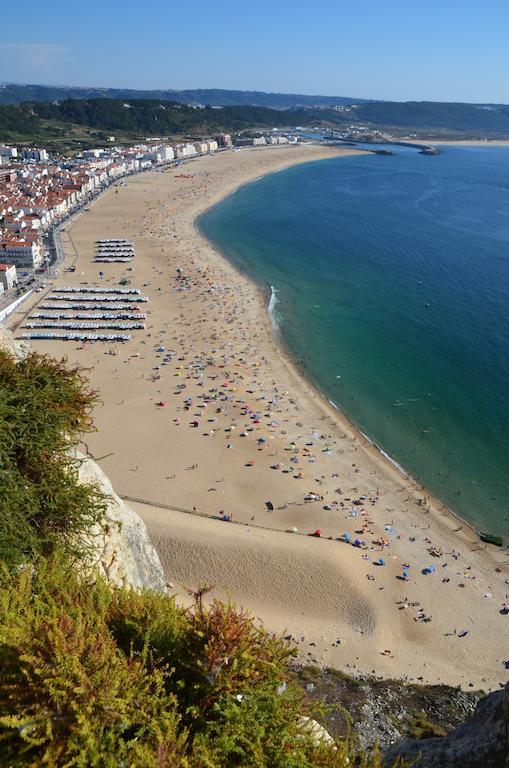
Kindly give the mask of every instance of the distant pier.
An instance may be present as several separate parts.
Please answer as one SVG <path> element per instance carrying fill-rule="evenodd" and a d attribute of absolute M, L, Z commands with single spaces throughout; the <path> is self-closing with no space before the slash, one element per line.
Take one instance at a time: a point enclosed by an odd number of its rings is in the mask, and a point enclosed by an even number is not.
<path fill-rule="evenodd" d="M 441 150 L 437 147 L 433 145 L 421 144 L 411 142 L 386 140 L 382 142 L 375 142 L 371 140 L 366 140 L 360 139 L 354 140 L 332 137 L 330 138 L 325 138 L 322 143 L 333 146 L 335 145 L 355 147 L 365 144 L 375 145 L 378 143 L 381 145 L 398 146 L 406 147 L 418 150 L 421 153 L 427 155 L 437 155 L 441 154 Z M 394 153 L 386 149 L 377 150 L 372 148 L 371 151 L 377 154 L 382 154 L 389 155 Z"/>

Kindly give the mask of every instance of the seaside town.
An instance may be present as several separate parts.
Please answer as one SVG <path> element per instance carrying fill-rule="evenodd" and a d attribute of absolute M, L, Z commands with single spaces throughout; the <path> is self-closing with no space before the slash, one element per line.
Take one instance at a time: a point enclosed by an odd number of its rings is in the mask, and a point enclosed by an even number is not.
<path fill-rule="evenodd" d="M 125 176 L 165 164 L 231 147 L 231 137 L 226 134 L 222 134 L 213 139 L 192 143 L 167 144 L 163 143 L 140 144 L 129 148 L 87 149 L 73 159 L 53 158 L 46 149 L 19 150 L 13 146 L 0 146 L 0 294 L 19 286 L 19 277 L 28 277 L 31 282 L 35 280 L 35 271 L 44 272 L 51 262 L 47 238 L 50 230 L 109 186 Z"/>
<path fill-rule="evenodd" d="M 112 184 L 122 184 L 124 177 L 150 169 L 170 165 L 178 165 L 186 160 L 234 148 L 231 134 L 219 133 L 212 138 L 191 142 L 170 143 L 155 139 L 127 148 L 114 145 L 115 137 L 110 135 L 111 148 L 87 149 L 72 158 L 53 157 L 45 148 L 18 149 L 14 146 L 0 146 L 0 307 L 4 307 L 33 286 L 39 291 L 52 265 L 62 259 L 57 242 L 52 241 L 52 232 L 70 216 L 100 194 Z M 297 144 L 298 136 L 273 134 L 238 138 L 236 147 L 251 146 L 255 147 Z"/>

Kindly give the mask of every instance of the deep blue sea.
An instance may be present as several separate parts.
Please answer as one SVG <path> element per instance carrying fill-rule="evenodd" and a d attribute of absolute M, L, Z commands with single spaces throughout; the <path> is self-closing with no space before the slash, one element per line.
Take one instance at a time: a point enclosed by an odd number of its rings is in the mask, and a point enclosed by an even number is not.
<path fill-rule="evenodd" d="M 412 149 L 400 148 L 394 156 L 361 155 L 310 163 L 267 176 L 238 190 L 199 220 L 201 231 L 238 266 L 263 286 L 274 286 L 277 293 L 276 315 L 285 344 L 316 385 L 368 436 L 450 507 L 475 526 L 503 535 L 509 535 L 509 148 L 443 147 L 440 156 L 425 156 Z"/>

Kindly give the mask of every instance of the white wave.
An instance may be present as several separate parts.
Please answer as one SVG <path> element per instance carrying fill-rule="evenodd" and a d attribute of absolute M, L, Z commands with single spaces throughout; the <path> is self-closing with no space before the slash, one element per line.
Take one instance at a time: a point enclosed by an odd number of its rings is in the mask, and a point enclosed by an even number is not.
<path fill-rule="evenodd" d="M 278 325 L 278 321 L 277 316 L 275 312 L 275 308 L 278 302 L 276 289 L 271 285 L 271 293 L 269 302 L 268 307 L 268 312 L 272 327 L 277 329 Z"/>

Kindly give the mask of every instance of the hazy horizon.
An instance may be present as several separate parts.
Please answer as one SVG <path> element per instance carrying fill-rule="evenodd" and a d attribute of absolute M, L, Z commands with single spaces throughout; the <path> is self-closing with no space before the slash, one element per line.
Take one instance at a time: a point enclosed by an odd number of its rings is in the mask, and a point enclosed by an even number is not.
<path fill-rule="evenodd" d="M 143 88 L 139 87 L 96 84 L 81 84 L 61 82 L 48 82 L 1 80 L 0 86 L 38 86 L 52 88 L 81 88 L 85 89 L 155 91 L 171 91 L 180 92 L 200 90 L 244 91 L 250 93 L 261 93 L 281 95 L 293 95 L 331 98 L 331 97 L 359 99 L 373 101 L 402 102 L 426 102 L 478 104 L 490 104 L 509 105 L 509 97 L 507 102 L 469 101 L 459 101 L 452 99 L 419 99 L 415 98 L 401 99 L 375 98 L 364 94 L 338 93 L 329 93 L 319 92 L 313 93 L 301 91 L 281 91 L 272 89 L 252 88 L 231 88 L 224 86 L 201 86 L 203 85 L 177 87 L 173 86 L 149 87 Z"/>

